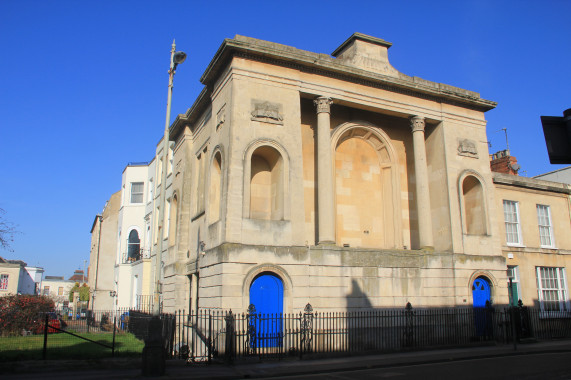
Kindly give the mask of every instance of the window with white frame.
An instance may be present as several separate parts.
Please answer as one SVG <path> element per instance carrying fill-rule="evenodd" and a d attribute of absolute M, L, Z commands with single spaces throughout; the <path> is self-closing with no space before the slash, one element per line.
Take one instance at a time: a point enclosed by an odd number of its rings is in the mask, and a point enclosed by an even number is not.
<path fill-rule="evenodd" d="M 506 234 L 506 243 L 509 245 L 521 245 L 522 243 L 520 226 L 519 217 L 519 211 L 518 202 L 508 200 L 504 200 L 503 203 Z"/>
<path fill-rule="evenodd" d="M 141 259 L 140 250 L 140 239 L 138 231 L 134 229 L 129 232 L 127 244 L 128 246 L 127 262 L 133 262 L 137 261 Z"/>
<path fill-rule="evenodd" d="M 142 182 L 135 182 L 131 183 L 131 199 L 130 203 L 134 204 L 138 204 L 143 203 L 143 199 L 144 183 Z"/>
<path fill-rule="evenodd" d="M 539 229 L 540 243 L 541 247 L 554 247 L 553 230 L 551 221 L 550 208 L 549 206 L 537 204 L 537 209 L 538 223 Z"/>
<path fill-rule="evenodd" d="M 539 298 L 540 302 L 541 310 L 545 312 L 555 312 L 570 311 L 569 302 L 567 291 L 565 268 L 559 267 L 536 267 Z"/>
<path fill-rule="evenodd" d="M 519 270 L 518 266 L 508 266 L 507 271 L 508 288 L 509 294 L 509 301 L 511 306 L 517 306 L 518 302 L 521 298 L 519 283 Z"/>
<path fill-rule="evenodd" d="M 0 290 L 8 290 L 8 283 L 9 275 L 7 274 L 3 274 L 1 275 L 0 276 Z"/>

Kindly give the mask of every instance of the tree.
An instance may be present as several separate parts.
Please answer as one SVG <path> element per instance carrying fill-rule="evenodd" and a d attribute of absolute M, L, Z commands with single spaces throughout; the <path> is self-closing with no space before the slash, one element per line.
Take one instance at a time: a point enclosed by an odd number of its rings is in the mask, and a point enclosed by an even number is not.
<path fill-rule="evenodd" d="M 0 248 L 12 252 L 11 244 L 14 240 L 14 236 L 17 232 L 13 223 L 9 222 L 4 219 L 5 210 L 0 207 Z"/>
<path fill-rule="evenodd" d="M 70 290 L 69 295 L 69 301 L 73 303 L 73 294 L 76 292 L 80 293 L 79 294 L 79 300 L 82 301 L 89 301 L 90 293 L 90 289 L 88 285 L 84 283 L 81 287 L 78 282 L 76 282 L 73 288 Z"/>
<path fill-rule="evenodd" d="M 23 329 L 35 333 L 41 333 L 43 330 L 43 315 L 48 312 L 53 311 L 54 307 L 54 301 L 47 296 L 25 295 L 16 295 L 11 295 L 0 297 L 0 336 L 20 335 Z"/>

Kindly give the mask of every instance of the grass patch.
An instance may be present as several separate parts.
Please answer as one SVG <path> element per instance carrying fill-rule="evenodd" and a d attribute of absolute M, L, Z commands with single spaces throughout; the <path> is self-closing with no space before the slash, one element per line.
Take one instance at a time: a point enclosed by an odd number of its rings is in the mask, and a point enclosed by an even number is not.
<path fill-rule="evenodd" d="M 106 358 L 111 357 L 111 349 L 96 344 L 65 333 L 59 333 L 55 334 L 48 334 L 47 351 L 47 359 L 57 360 L 72 359 L 87 359 Z M 0 337 L 0 361 L 33 360 L 42 359 L 44 335 L 33 335 L 31 336 Z M 136 338 L 133 334 L 126 333 L 116 334 L 115 345 L 115 357 L 141 356 L 144 343 Z M 112 333 L 82 333 L 76 334 L 111 347 L 113 338 Z"/>

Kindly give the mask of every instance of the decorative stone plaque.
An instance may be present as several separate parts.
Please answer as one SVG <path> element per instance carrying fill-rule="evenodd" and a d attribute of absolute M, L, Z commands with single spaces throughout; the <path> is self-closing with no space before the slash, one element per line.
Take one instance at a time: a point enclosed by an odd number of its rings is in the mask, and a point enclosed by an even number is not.
<path fill-rule="evenodd" d="M 472 157 L 474 158 L 478 158 L 478 155 L 476 145 L 474 141 L 466 139 L 463 139 L 459 140 L 458 150 L 458 154 L 462 156 Z"/>
<path fill-rule="evenodd" d="M 283 125 L 283 116 L 281 112 L 281 104 L 273 103 L 266 101 L 252 100 L 251 120 L 261 122 L 274 124 Z"/>

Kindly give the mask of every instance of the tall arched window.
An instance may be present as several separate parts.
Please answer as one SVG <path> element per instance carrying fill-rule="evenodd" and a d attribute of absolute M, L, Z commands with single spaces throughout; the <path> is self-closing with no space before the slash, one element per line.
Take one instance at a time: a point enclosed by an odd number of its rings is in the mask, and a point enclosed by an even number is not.
<path fill-rule="evenodd" d="M 268 146 L 263 146 L 256 149 L 253 153 L 251 157 L 250 192 L 250 210 L 249 214 L 251 219 L 278 220 L 283 220 L 284 216 L 284 180 L 283 159 L 279 152 L 275 149 Z"/>
<path fill-rule="evenodd" d="M 140 259 L 140 239 L 137 230 L 134 229 L 130 231 L 128 238 L 128 260 L 131 261 L 136 261 Z"/>
<path fill-rule="evenodd" d="M 169 231 L 168 235 L 169 241 L 169 246 L 173 246 L 175 244 L 176 238 L 177 215 L 178 207 L 178 200 L 176 195 L 174 195 L 170 203 L 169 224 L 168 223 Z"/>
<path fill-rule="evenodd" d="M 209 211 L 209 223 L 214 223 L 220 219 L 220 202 L 221 180 L 221 156 L 220 152 L 216 152 L 213 160 L 211 165 L 210 178 L 210 182 L 209 201 L 208 205 Z"/>
<path fill-rule="evenodd" d="M 483 235 L 487 233 L 485 207 L 483 189 L 481 182 L 475 176 L 467 175 L 462 182 L 462 192 L 464 207 L 464 222 L 467 234 L 476 235 Z"/>

